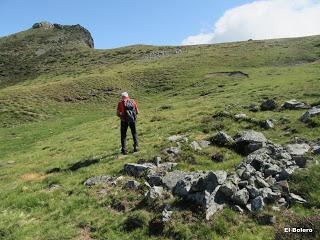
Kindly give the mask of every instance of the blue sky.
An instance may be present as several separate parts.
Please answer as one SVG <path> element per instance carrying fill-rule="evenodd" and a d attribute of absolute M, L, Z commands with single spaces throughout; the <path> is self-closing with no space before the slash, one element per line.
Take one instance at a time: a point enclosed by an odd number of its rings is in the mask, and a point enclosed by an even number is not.
<path fill-rule="evenodd" d="M 223 15 L 226 10 L 253 1 L 243 0 L 230 0 L 226 1 L 204 0 L 112 0 L 22 0 L 0 0 L 0 37 L 30 28 L 34 22 L 46 20 L 54 23 L 69 24 L 80 24 L 88 29 L 93 36 L 96 48 L 111 48 L 141 43 L 141 44 L 164 45 L 179 45 L 188 36 L 211 31 L 216 21 Z"/>

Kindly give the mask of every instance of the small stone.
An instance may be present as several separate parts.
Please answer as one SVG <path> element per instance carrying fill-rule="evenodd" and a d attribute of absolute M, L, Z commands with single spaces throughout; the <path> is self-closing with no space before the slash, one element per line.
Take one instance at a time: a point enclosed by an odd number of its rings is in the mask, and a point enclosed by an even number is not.
<path fill-rule="evenodd" d="M 300 119 L 302 122 L 306 122 L 305 123 L 309 121 L 309 119 L 315 116 L 320 115 L 320 107 L 315 107 L 305 112 Z"/>
<path fill-rule="evenodd" d="M 314 154 L 320 154 L 320 145 L 317 145 L 313 147 L 312 152 Z"/>
<path fill-rule="evenodd" d="M 111 184 L 113 180 L 114 179 L 110 176 L 94 176 L 96 177 L 92 177 L 88 179 L 84 182 L 84 185 L 89 187 L 97 184 Z"/>
<path fill-rule="evenodd" d="M 249 117 L 247 115 L 243 113 L 241 113 L 234 115 L 234 118 L 238 120 L 246 119 Z"/>
<path fill-rule="evenodd" d="M 206 148 L 210 146 L 211 144 L 211 142 L 206 140 L 202 140 L 198 141 L 198 142 L 201 148 Z"/>
<path fill-rule="evenodd" d="M 296 194 L 292 193 L 289 194 L 291 200 L 299 203 L 306 203 L 307 201 L 300 196 Z"/>
<path fill-rule="evenodd" d="M 310 150 L 310 146 L 308 144 L 304 143 L 298 143 L 294 144 L 289 144 L 285 146 L 285 147 L 289 154 L 294 155 L 303 155 L 309 151 Z"/>
<path fill-rule="evenodd" d="M 8 161 L 7 160 L 7 164 L 15 164 L 16 162 L 12 160 Z"/>
<path fill-rule="evenodd" d="M 201 151 L 202 149 L 197 141 L 193 141 L 190 146 L 191 146 L 191 148 L 195 151 Z"/>

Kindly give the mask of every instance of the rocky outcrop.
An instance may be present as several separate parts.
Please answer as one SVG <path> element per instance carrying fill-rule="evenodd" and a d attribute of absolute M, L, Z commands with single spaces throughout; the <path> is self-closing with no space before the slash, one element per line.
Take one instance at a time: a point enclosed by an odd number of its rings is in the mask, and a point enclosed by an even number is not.
<path fill-rule="evenodd" d="M 85 28 L 78 24 L 76 25 L 63 25 L 55 23 L 53 24 L 49 22 L 45 21 L 41 22 L 40 22 L 33 24 L 32 29 L 41 29 L 45 30 L 54 29 L 60 30 L 67 34 L 58 34 L 56 38 L 52 40 L 55 40 L 60 43 L 66 43 L 71 41 L 74 42 L 84 43 L 87 47 L 94 48 L 94 42 L 90 32 Z"/>

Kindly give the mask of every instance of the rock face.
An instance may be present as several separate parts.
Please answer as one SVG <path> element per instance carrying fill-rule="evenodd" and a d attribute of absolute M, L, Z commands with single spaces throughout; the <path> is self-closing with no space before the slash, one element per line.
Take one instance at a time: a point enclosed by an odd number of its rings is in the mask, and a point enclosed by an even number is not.
<path fill-rule="evenodd" d="M 298 100 L 293 99 L 292 100 L 286 101 L 282 106 L 282 108 L 287 109 L 293 110 L 296 109 L 303 109 L 307 107 L 305 103 L 297 101 Z"/>
<path fill-rule="evenodd" d="M 43 21 L 45 22 L 40 22 L 33 24 L 32 28 L 35 29 L 45 29 L 43 30 L 55 29 L 64 31 L 70 35 L 69 37 L 63 36 L 57 36 L 56 41 L 59 42 L 68 42 L 71 40 L 75 42 L 80 42 L 91 48 L 94 48 L 94 42 L 92 37 L 89 31 L 80 25 L 79 24 L 75 25 L 64 25 L 53 23 L 55 24 L 49 23 L 51 22 Z M 71 39 L 70 38 L 71 34 L 74 37 Z M 68 38 L 70 39 L 66 39 L 66 38 Z"/>
<path fill-rule="evenodd" d="M 309 119 L 313 117 L 318 116 L 320 115 L 320 107 L 315 107 L 305 112 L 300 119 L 303 122 L 308 122 Z"/>
<path fill-rule="evenodd" d="M 277 108 L 277 104 L 275 100 L 271 99 L 269 99 L 265 101 L 260 105 L 260 109 L 263 111 L 267 111 L 274 110 Z"/>
<path fill-rule="evenodd" d="M 263 134 L 262 133 L 251 130 L 247 130 L 249 131 L 245 131 L 238 133 L 235 137 L 235 142 L 237 150 L 242 153 L 247 154 L 248 154 L 255 151 L 256 150 L 265 146 L 267 142 L 267 140 Z"/>

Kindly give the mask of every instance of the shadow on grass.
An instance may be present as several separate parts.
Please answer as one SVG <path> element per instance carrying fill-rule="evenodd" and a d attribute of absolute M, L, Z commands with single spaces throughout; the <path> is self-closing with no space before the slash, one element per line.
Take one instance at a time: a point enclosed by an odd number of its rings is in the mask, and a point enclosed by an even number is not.
<path fill-rule="evenodd" d="M 94 158 L 88 159 L 79 161 L 73 164 L 66 168 L 61 168 L 57 167 L 50 169 L 46 171 L 46 174 L 54 173 L 68 171 L 75 171 L 81 168 L 90 166 L 91 165 L 96 164 L 102 161 L 103 160 L 105 160 L 115 156 L 117 154 L 111 154 L 107 155 L 101 156 Z"/>

